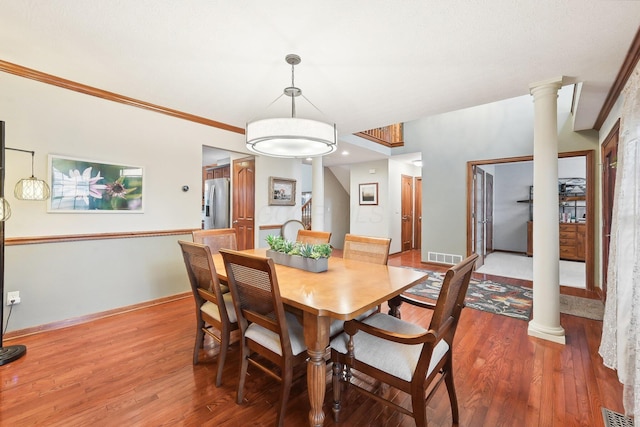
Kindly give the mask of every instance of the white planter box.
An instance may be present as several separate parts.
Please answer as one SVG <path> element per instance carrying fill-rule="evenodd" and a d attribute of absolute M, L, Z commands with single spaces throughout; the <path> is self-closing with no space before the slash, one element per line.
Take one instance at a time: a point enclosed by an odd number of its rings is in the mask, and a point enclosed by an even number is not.
<path fill-rule="evenodd" d="M 273 258 L 274 263 L 279 264 L 312 272 L 320 272 L 327 271 L 328 267 L 328 258 L 318 258 L 320 259 L 307 258 L 295 255 L 289 255 L 281 252 L 277 252 L 269 249 L 266 252 L 267 257 Z"/>

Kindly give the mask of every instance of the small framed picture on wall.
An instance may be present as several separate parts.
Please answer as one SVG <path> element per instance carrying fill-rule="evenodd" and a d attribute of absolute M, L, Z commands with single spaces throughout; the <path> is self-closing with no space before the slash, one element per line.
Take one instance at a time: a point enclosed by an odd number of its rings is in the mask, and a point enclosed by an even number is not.
<path fill-rule="evenodd" d="M 292 179 L 272 177 L 270 177 L 269 194 L 269 205 L 274 205 L 295 206 L 296 185 L 296 181 Z"/>
<path fill-rule="evenodd" d="M 359 205 L 378 205 L 378 183 L 367 183 L 363 184 L 359 184 Z"/>

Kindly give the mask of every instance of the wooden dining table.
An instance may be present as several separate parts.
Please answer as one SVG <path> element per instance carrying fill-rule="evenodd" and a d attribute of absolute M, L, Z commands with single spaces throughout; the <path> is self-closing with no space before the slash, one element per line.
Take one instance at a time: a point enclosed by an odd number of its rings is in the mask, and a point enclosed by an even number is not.
<path fill-rule="evenodd" d="M 310 404 L 309 426 L 323 426 L 325 415 L 322 409 L 326 390 L 326 367 L 324 357 L 330 338 L 330 324 L 333 319 L 350 320 L 387 301 L 395 315 L 399 315 L 399 300 L 394 298 L 426 277 L 425 273 L 407 268 L 375 264 L 334 257 L 328 259 L 328 271 L 316 273 L 276 264 L 276 271 L 282 300 L 287 305 L 302 311 L 304 336 L 308 354 L 307 371 L 307 385 Z M 221 280 L 226 280 L 226 272 L 221 254 L 214 254 L 213 258 L 217 272 Z M 266 256 L 266 249 L 252 249 L 241 252 L 259 256 Z"/>

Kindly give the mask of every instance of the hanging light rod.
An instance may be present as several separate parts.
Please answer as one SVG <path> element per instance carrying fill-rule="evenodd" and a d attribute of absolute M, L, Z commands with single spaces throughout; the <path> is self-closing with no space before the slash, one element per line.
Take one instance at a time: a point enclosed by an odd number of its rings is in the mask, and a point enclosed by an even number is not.
<path fill-rule="evenodd" d="M 294 54 L 290 54 L 285 57 L 285 61 L 291 65 L 291 86 L 285 88 L 283 93 L 270 104 L 275 103 L 281 96 L 285 95 L 291 97 L 291 118 L 279 118 L 256 120 L 246 124 L 246 145 L 249 150 L 258 154 L 276 157 L 303 158 L 324 156 L 337 150 L 337 131 L 335 125 L 318 121 L 296 117 L 296 106 L 295 99 L 301 96 L 315 108 L 319 111 L 302 93 L 301 89 L 295 86 L 294 75 L 294 67 L 302 62 L 300 56 Z"/>
<path fill-rule="evenodd" d="M 37 179 L 34 175 L 34 159 L 35 151 L 13 148 L 9 147 L 5 147 L 6 150 L 18 151 L 19 152 L 30 153 L 32 158 L 32 166 L 31 164 L 32 173 L 31 177 L 21 179 L 16 185 L 14 189 L 14 196 L 20 200 L 27 200 L 42 201 L 48 199 L 50 193 L 50 189 L 47 183 L 43 180 Z"/>

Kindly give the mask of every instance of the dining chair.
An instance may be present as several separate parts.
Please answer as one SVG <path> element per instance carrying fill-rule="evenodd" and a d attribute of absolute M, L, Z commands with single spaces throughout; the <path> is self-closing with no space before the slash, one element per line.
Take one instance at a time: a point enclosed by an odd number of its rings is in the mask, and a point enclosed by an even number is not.
<path fill-rule="evenodd" d="M 213 254 L 218 253 L 219 249 L 222 248 L 237 250 L 236 230 L 233 228 L 226 228 L 222 229 L 195 230 L 192 233 L 193 241 L 196 243 L 207 245 Z"/>
<path fill-rule="evenodd" d="M 285 311 L 280 292 L 274 264 L 271 258 L 260 257 L 221 248 L 220 252 L 223 258 L 236 311 L 241 334 L 242 351 L 240 376 L 237 394 L 237 403 L 241 404 L 243 400 L 244 386 L 249 363 L 282 382 L 277 413 L 276 426 L 283 426 L 286 407 L 293 378 L 294 366 L 305 363 L 307 355 L 302 326 L 294 314 Z"/>
<path fill-rule="evenodd" d="M 332 232 L 319 231 L 315 231 L 303 229 L 298 229 L 297 234 L 296 241 L 301 243 L 310 244 L 329 244 L 331 236 Z"/>
<path fill-rule="evenodd" d="M 233 228 L 226 228 L 222 229 L 217 229 L 195 230 L 192 233 L 193 242 L 206 245 L 210 248 L 212 254 L 218 253 L 220 248 L 225 248 L 235 250 L 237 250 L 237 245 L 236 230 Z M 220 280 L 222 286 L 221 288 L 223 293 L 228 292 L 227 282 L 223 280 Z"/>
<path fill-rule="evenodd" d="M 227 292 L 223 294 L 213 260 L 211 250 L 207 245 L 183 241 L 179 241 L 192 290 L 194 298 L 196 311 L 196 336 L 193 357 L 193 365 L 197 364 L 199 359 L 199 350 L 203 348 L 205 333 L 219 343 L 220 347 L 217 363 L 216 387 L 220 386 L 222 382 L 222 374 L 230 341 L 231 332 L 238 329 L 237 318 L 231 294 Z"/>
<path fill-rule="evenodd" d="M 403 301 L 434 311 L 428 329 L 386 314 L 377 313 L 362 321 L 352 320 L 344 323 L 345 332 L 330 341 L 331 359 L 333 363 L 333 419 L 338 422 L 341 409 L 341 384 L 345 384 L 402 413 L 414 418 L 417 427 L 427 427 L 426 408 L 435 391 L 444 380 L 447 388 L 452 412 L 453 425 L 458 426 L 459 416 L 453 374 L 452 357 L 454 337 L 473 269 L 478 255 L 474 254 L 448 270 L 444 278 L 439 296 L 435 304 L 402 295 Z M 350 380 L 351 375 L 345 375 L 352 369 L 411 395 L 411 410 L 396 404 Z"/>
<path fill-rule="evenodd" d="M 344 239 L 343 254 L 343 258 L 373 263 L 386 265 L 388 260 L 391 238 L 386 238 L 374 237 L 346 234 Z"/>
<path fill-rule="evenodd" d="M 291 241 L 295 241 L 297 234 L 299 230 L 305 229 L 305 225 L 299 220 L 292 219 L 285 222 L 281 227 L 280 233 L 282 237 L 286 240 Z"/>
<path fill-rule="evenodd" d="M 388 260 L 391 238 L 386 238 L 363 236 L 350 234 L 346 234 L 344 239 L 343 254 L 343 259 L 350 259 L 358 261 L 368 262 L 378 264 L 386 265 Z M 376 312 L 379 312 L 381 307 L 380 306 L 366 312 L 357 318 L 360 320 Z"/>

